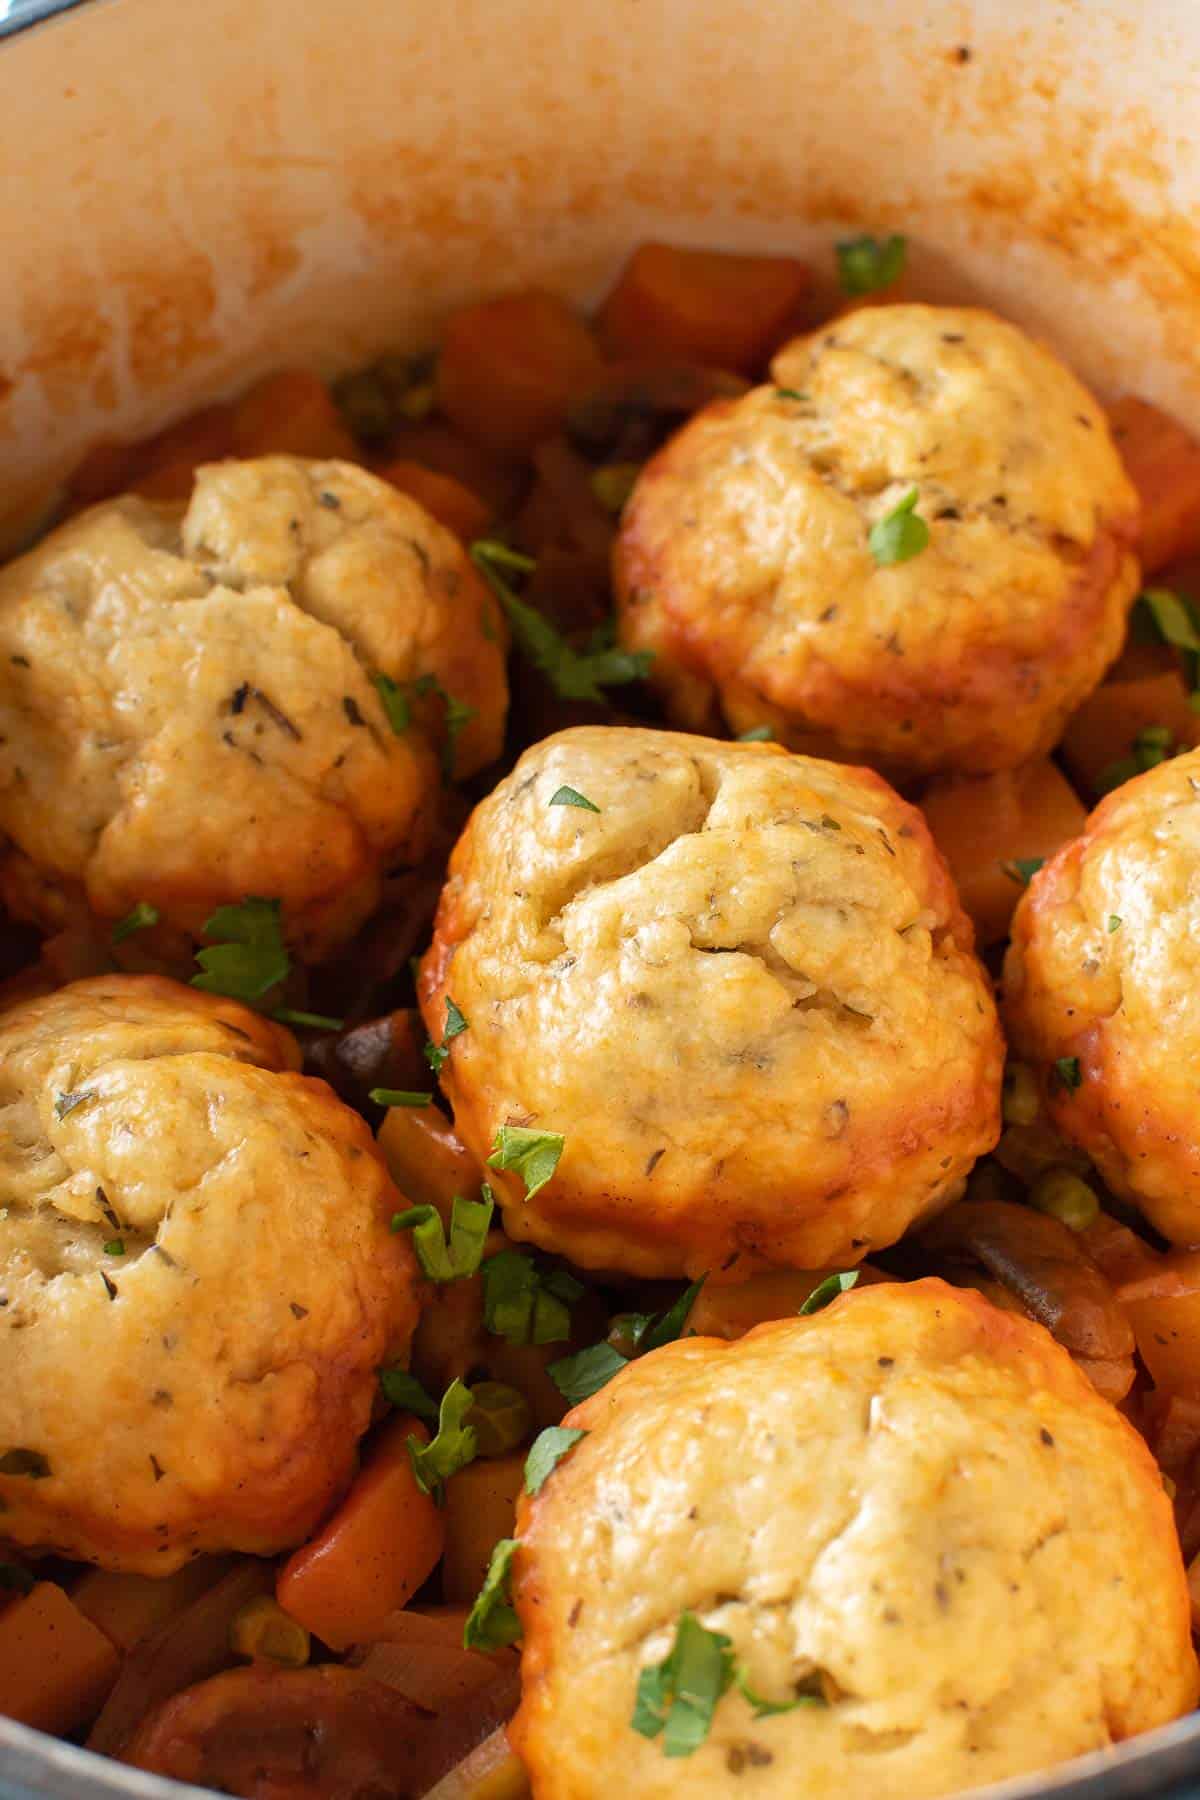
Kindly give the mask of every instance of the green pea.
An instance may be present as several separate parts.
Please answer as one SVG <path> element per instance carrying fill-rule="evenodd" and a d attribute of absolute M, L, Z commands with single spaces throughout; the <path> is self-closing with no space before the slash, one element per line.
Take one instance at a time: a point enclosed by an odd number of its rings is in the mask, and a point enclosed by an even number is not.
<path fill-rule="evenodd" d="M 1040 1098 L 1036 1078 L 1032 1069 L 1027 1064 L 1011 1062 L 1005 1068 L 1002 1101 L 1002 1111 L 1004 1122 L 1010 1125 L 1029 1125 L 1035 1122 L 1040 1112 Z"/>
<path fill-rule="evenodd" d="M 1030 1203 L 1038 1210 L 1058 1219 L 1075 1232 L 1084 1231 L 1099 1215 L 1099 1200 L 1093 1188 L 1069 1169 L 1057 1167 L 1046 1170 L 1037 1177 L 1029 1191 Z"/>

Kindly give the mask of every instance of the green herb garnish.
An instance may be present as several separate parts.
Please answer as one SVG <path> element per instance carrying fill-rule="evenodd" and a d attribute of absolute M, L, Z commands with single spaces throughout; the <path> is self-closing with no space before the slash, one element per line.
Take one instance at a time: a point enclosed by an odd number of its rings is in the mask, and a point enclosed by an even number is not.
<path fill-rule="evenodd" d="M 368 1097 L 373 1104 L 388 1108 L 428 1108 L 432 1103 L 433 1094 L 379 1087 L 369 1090 Z"/>
<path fill-rule="evenodd" d="M 251 1003 L 287 977 L 291 962 L 282 937 L 281 901 L 250 896 L 241 903 L 222 906 L 211 915 L 204 927 L 204 936 L 218 941 L 195 953 L 203 973 L 192 977 L 191 984 L 205 991 Z"/>
<path fill-rule="evenodd" d="M 872 526 L 868 536 L 868 547 L 877 566 L 890 566 L 910 560 L 926 548 L 931 534 L 927 522 L 915 511 L 920 491 L 914 485 L 893 508 Z"/>
<path fill-rule="evenodd" d="M 494 1209 L 494 1202 L 490 1189 L 484 1186 L 482 1200 L 475 1202 L 456 1195 L 452 1201 L 450 1230 L 448 1242 L 440 1215 L 432 1205 L 421 1205 L 394 1215 L 391 1224 L 392 1231 L 412 1230 L 414 1247 L 425 1276 L 436 1283 L 446 1283 L 471 1276 L 478 1270 Z"/>
<path fill-rule="evenodd" d="M 1046 859 L 1042 856 L 1032 858 L 1018 858 L 999 862 L 999 866 L 1004 874 L 1019 886 L 1027 886 L 1033 877 L 1044 865 Z"/>
<path fill-rule="evenodd" d="M 688 1611 L 679 1617 L 672 1649 L 661 1662 L 644 1668 L 639 1676 L 632 1728 L 651 1740 L 661 1733 L 663 1754 L 669 1757 L 688 1756 L 698 1749 L 708 1735 L 716 1705 L 734 1681 L 734 1663 L 730 1637 L 707 1629 Z"/>
<path fill-rule="evenodd" d="M 775 387 L 775 398 L 802 402 L 808 399 L 808 395 L 802 391 L 786 387 Z"/>
<path fill-rule="evenodd" d="M 597 814 L 602 810 L 579 791 L 569 786 L 560 786 L 548 801 L 548 806 L 564 806 L 582 809 Z"/>
<path fill-rule="evenodd" d="M 105 1242 L 102 1247 L 104 1254 L 115 1257 L 125 1256 L 125 1245 L 123 1239 L 117 1238 Z"/>
<path fill-rule="evenodd" d="M 73 1112 L 76 1108 L 95 1097 L 95 1090 L 86 1088 L 82 1089 L 57 1093 L 54 1102 L 54 1109 L 56 1117 L 61 1120 Z"/>
<path fill-rule="evenodd" d="M 445 997 L 445 1020 L 441 1044 L 437 1046 L 430 1042 L 425 1045 L 423 1054 L 432 1071 L 439 1075 L 449 1055 L 448 1046 L 453 1039 L 468 1029 L 468 1021 L 448 993 Z"/>
<path fill-rule="evenodd" d="M 608 1343 L 602 1342 L 548 1365 L 547 1372 L 557 1388 L 570 1405 L 577 1404 L 600 1390 L 622 1369 L 628 1365 L 629 1360 Z"/>
<path fill-rule="evenodd" d="M 1053 1062 L 1055 1070 L 1062 1087 L 1069 1092 L 1077 1091 L 1081 1087 L 1082 1075 L 1079 1057 L 1060 1057 Z"/>
<path fill-rule="evenodd" d="M 396 735 L 404 735 L 411 722 L 411 706 L 407 695 L 401 686 L 384 673 L 378 672 L 371 677 L 389 724 Z"/>
<path fill-rule="evenodd" d="M 737 741 L 744 743 L 766 742 L 773 741 L 775 737 L 774 728 L 768 724 L 764 724 L 752 728 L 738 735 Z"/>
<path fill-rule="evenodd" d="M 814 1706 L 824 1706 L 826 1702 L 823 1695 L 818 1693 L 796 1693 L 792 1698 L 778 1702 L 765 1699 L 753 1689 L 743 1665 L 739 1662 L 735 1668 L 734 1680 L 739 1690 L 753 1710 L 755 1720 L 788 1713 L 801 1707 Z"/>
<path fill-rule="evenodd" d="M 1122 926 L 1122 919 L 1120 915 L 1109 915 L 1107 926 L 1107 930 L 1110 935 L 1115 932 Z"/>
<path fill-rule="evenodd" d="M 538 1494 L 548 1477 L 567 1454 L 587 1433 L 580 1429 L 553 1426 L 543 1430 L 535 1440 L 527 1456 L 524 1473 L 525 1491 L 532 1496 Z"/>
<path fill-rule="evenodd" d="M 381 1390 L 388 1402 L 398 1410 L 411 1413 L 432 1423 L 438 1421 L 439 1409 L 421 1383 L 408 1371 L 398 1367 L 380 1369 L 378 1378 Z"/>
<path fill-rule="evenodd" d="M 1170 728 L 1164 725 L 1151 725 L 1142 729 L 1136 736 L 1129 755 L 1119 759 L 1102 770 L 1096 781 L 1096 788 L 1099 793 L 1105 794 L 1166 761 L 1177 751 Z"/>
<path fill-rule="evenodd" d="M 491 540 L 478 540 L 470 546 L 470 556 L 489 583 L 509 619 L 515 641 L 525 655 L 562 698 L 602 701 L 604 688 L 623 685 L 646 677 L 653 660 L 652 652 L 630 652 L 612 646 L 580 652 L 572 648 L 548 619 L 516 594 L 499 571 L 504 569 L 527 573 L 536 566 L 533 560 Z"/>
<path fill-rule="evenodd" d="M 859 296 L 880 290 L 893 284 L 904 271 L 907 253 L 907 240 L 903 235 L 893 234 L 881 239 L 866 235 L 841 241 L 835 247 L 838 277 L 843 292 L 850 296 Z"/>
<path fill-rule="evenodd" d="M 290 1008 L 280 1008 L 274 1010 L 271 1015 L 274 1020 L 289 1026 L 336 1032 L 343 1030 L 345 1023 L 344 1019 Z"/>
<path fill-rule="evenodd" d="M 799 1316 L 810 1316 L 822 1310 L 841 1294 L 855 1286 L 861 1276 L 858 1268 L 847 1271 L 837 1272 L 827 1277 L 818 1284 L 799 1308 Z"/>
<path fill-rule="evenodd" d="M 482 1266 L 484 1324 L 487 1331 L 515 1345 L 532 1343 L 538 1345 L 565 1341 L 570 1335 L 570 1308 L 583 1292 L 583 1284 L 563 1269 L 541 1270 L 529 1255 L 508 1248 L 489 1258 Z"/>
<path fill-rule="evenodd" d="M 516 1539 L 506 1538 L 498 1541 L 493 1550 L 485 1579 L 465 1624 L 463 1642 L 465 1648 L 483 1651 L 497 1650 L 517 1642 L 522 1635 L 520 1622 L 511 1601 L 511 1570 L 518 1543 Z"/>
<path fill-rule="evenodd" d="M 599 504 L 610 514 L 619 515 L 632 493 L 643 466 L 635 462 L 625 462 L 601 466 L 593 471 L 590 480 L 592 494 Z"/>
<path fill-rule="evenodd" d="M 505 1125 L 498 1128 L 487 1165 L 502 1171 L 513 1169 L 522 1177 L 526 1188 L 525 1200 L 530 1200 L 546 1185 L 555 1173 L 565 1145 L 563 1134 Z"/>
<path fill-rule="evenodd" d="M 474 1428 L 464 1423 L 473 1403 L 472 1391 L 457 1377 L 444 1394 L 439 1408 L 437 1433 L 427 1445 L 411 1434 L 406 1441 L 414 1475 L 419 1486 L 439 1504 L 444 1500 L 444 1482 L 475 1459 L 477 1440 Z"/>
<path fill-rule="evenodd" d="M 703 1276 L 683 1290 L 670 1308 L 660 1315 L 628 1314 L 622 1316 L 624 1329 L 637 1353 L 644 1354 L 661 1347 L 679 1338 L 707 1276 Z"/>
<path fill-rule="evenodd" d="M 140 931 L 153 927 L 159 922 L 160 913 L 158 908 L 147 902 L 139 902 L 112 928 L 111 941 L 114 946 Z"/>

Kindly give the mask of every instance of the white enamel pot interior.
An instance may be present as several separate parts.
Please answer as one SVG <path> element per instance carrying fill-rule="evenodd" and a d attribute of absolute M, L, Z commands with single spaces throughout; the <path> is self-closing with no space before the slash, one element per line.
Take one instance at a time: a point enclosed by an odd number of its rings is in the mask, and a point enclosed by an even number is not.
<path fill-rule="evenodd" d="M 456 300 L 538 282 L 585 300 L 599 292 L 633 242 L 650 234 L 702 245 L 810 252 L 827 269 L 830 239 L 846 228 L 904 230 L 919 288 L 933 297 L 985 299 L 1052 341 L 1102 393 L 1135 388 L 1200 427 L 1200 3 L 1190 0 L 632 0 L 199 0 L 87 0 L 20 29 L 22 8 L 44 14 L 54 0 L 0 0 L 0 243 L 0 541 L 39 515 L 64 471 L 93 440 L 137 436 L 287 360 L 335 371 L 385 346 L 426 344 Z M 1200 1717 L 993 1794 L 1200 1799 Z M 0 1719 L 1 1800 L 129 1795 L 155 1800 L 192 1791 L 133 1772 Z"/>

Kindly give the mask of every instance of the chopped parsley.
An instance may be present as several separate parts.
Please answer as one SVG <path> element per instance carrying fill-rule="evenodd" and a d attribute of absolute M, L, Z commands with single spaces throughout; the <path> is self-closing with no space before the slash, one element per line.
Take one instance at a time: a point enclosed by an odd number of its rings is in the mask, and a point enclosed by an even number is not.
<path fill-rule="evenodd" d="M 428 1108 L 432 1103 L 432 1093 L 411 1091 L 379 1087 L 370 1089 L 368 1097 L 372 1103 L 387 1108 Z"/>
<path fill-rule="evenodd" d="M 1053 1064 L 1061 1086 L 1068 1092 L 1075 1092 L 1081 1087 L 1082 1075 L 1079 1057 L 1059 1057 Z"/>
<path fill-rule="evenodd" d="M 464 728 L 476 715 L 476 710 L 451 694 L 434 674 L 426 673 L 413 683 L 413 693 L 420 697 L 433 693 L 442 700 L 444 708 L 444 723 L 446 735 L 441 754 L 442 773 L 447 782 L 454 776 L 458 740 Z"/>
<path fill-rule="evenodd" d="M 1107 930 L 1109 934 L 1115 933 L 1121 926 L 1123 922 L 1121 916 L 1113 914 L 1108 917 Z"/>
<path fill-rule="evenodd" d="M 514 1345 L 541 1345 L 568 1340 L 571 1327 L 570 1307 L 583 1293 L 583 1284 L 563 1269 L 541 1270 L 530 1257 L 510 1247 L 489 1258 L 482 1266 L 484 1329 Z"/>
<path fill-rule="evenodd" d="M 412 1434 L 405 1440 L 417 1485 L 440 1505 L 443 1501 L 445 1481 L 473 1461 L 477 1450 L 476 1430 L 464 1422 L 473 1404 L 472 1391 L 457 1377 L 444 1394 L 439 1408 L 436 1434 L 427 1445 Z"/>
<path fill-rule="evenodd" d="M 54 1111 L 57 1118 L 61 1120 L 66 1117 L 82 1104 L 95 1097 L 95 1089 L 82 1089 L 57 1093 L 54 1102 Z"/>
<path fill-rule="evenodd" d="M 111 941 L 114 946 L 143 930 L 153 927 L 159 922 L 160 913 L 158 908 L 147 902 L 139 902 L 112 928 Z"/>
<path fill-rule="evenodd" d="M 767 723 L 752 728 L 738 735 L 737 741 L 744 743 L 767 742 L 775 740 L 775 733 L 773 727 Z"/>
<path fill-rule="evenodd" d="M 599 1391 L 618 1373 L 628 1365 L 629 1360 L 607 1342 L 601 1342 L 568 1357 L 560 1359 L 548 1366 L 547 1373 L 569 1405 L 575 1405 Z"/>
<path fill-rule="evenodd" d="M 439 1409 L 421 1383 L 408 1371 L 398 1367 L 380 1369 L 378 1377 L 380 1388 L 386 1400 L 398 1410 L 411 1413 L 434 1424 L 439 1418 Z"/>
<path fill-rule="evenodd" d="M 607 1340 L 549 1365 L 547 1372 L 569 1404 L 576 1404 L 604 1387 L 631 1360 Z M 635 1356 L 645 1354 L 679 1338 L 706 1277 L 702 1277 L 684 1290 L 671 1307 L 661 1315 L 627 1314 L 621 1316 L 622 1335 L 631 1342 Z"/>
<path fill-rule="evenodd" d="M 855 1286 L 861 1276 L 858 1268 L 847 1271 L 836 1272 L 827 1277 L 818 1284 L 799 1308 L 799 1316 L 810 1316 L 822 1310 L 841 1294 Z"/>
<path fill-rule="evenodd" d="M 561 806 L 576 808 L 599 814 L 601 809 L 576 789 L 565 785 L 559 787 L 547 803 L 550 807 Z"/>
<path fill-rule="evenodd" d="M 743 1664 L 737 1663 L 734 1677 L 736 1686 L 753 1710 L 755 1720 L 787 1713 L 804 1706 L 823 1706 L 827 1703 L 820 1692 L 800 1692 L 783 1701 L 770 1701 L 760 1695 L 753 1689 Z"/>
<path fill-rule="evenodd" d="M 1033 877 L 1045 864 L 1045 857 L 1035 857 L 1031 858 L 1016 858 L 1000 862 L 1001 871 L 1011 880 L 1018 885 L 1027 886 Z"/>
<path fill-rule="evenodd" d="M 192 977 L 192 984 L 201 990 L 252 1003 L 285 979 L 290 969 L 290 959 L 283 941 L 281 901 L 249 896 L 241 903 L 222 906 L 211 915 L 204 927 L 204 937 L 218 940 L 195 953 L 203 973 Z"/>
<path fill-rule="evenodd" d="M 846 295 L 855 297 L 878 291 L 895 283 L 904 271 L 907 255 L 907 240 L 903 235 L 891 234 L 884 239 L 865 235 L 837 242 L 835 251 L 839 284 Z"/>
<path fill-rule="evenodd" d="M 606 642 L 607 633 L 583 651 L 574 650 L 548 618 L 518 596 L 500 570 L 528 574 L 536 567 L 534 560 L 512 551 L 494 540 L 476 540 L 470 547 L 471 558 L 486 579 L 507 615 L 517 646 L 562 698 L 601 701 L 604 687 L 621 686 L 647 676 L 653 659 L 652 652 L 628 652 Z"/>
<path fill-rule="evenodd" d="M 929 543 L 930 533 L 926 522 L 915 510 L 919 497 L 919 489 L 914 485 L 896 504 L 872 526 L 868 536 L 868 547 L 877 566 L 890 566 L 910 560 L 924 550 Z"/>
<path fill-rule="evenodd" d="M 808 400 L 808 395 L 800 390 L 784 387 L 775 387 L 775 398 L 802 402 Z"/>
<path fill-rule="evenodd" d="M 557 1169 L 565 1144 L 565 1137 L 559 1133 L 537 1131 L 529 1128 L 505 1125 L 498 1128 L 487 1165 L 501 1171 L 513 1169 L 522 1177 L 526 1188 L 525 1200 L 530 1200 L 548 1183 Z"/>
<path fill-rule="evenodd" d="M 272 1011 L 271 1018 L 286 1025 L 317 1030 L 337 1032 L 343 1030 L 345 1023 L 344 1019 L 290 1008 L 279 1008 Z"/>
<path fill-rule="evenodd" d="M 519 1641 L 522 1636 L 520 1622 L 511 1601 L 511 1578 L 512 1562 L 518 1548 L 517 1539 L 505 1538 L 498 1541 L 493 1550 L 485 1579 L 465 1623 L 463 1642 L 465 1648 L 483 1651 L 498 1650 Z"/>
<path fill-rule="evenodd" d="M 631 1728 L 651 1740 L 661 1734 L 663 1754 L 669 1757 L 690 1756 L 706 1739 L 717 1704 L 735 1680 L 731 1638 L 722 1633 L 706 1630 L 691 1612 L 683 1612 L 678 1620 L 673 1646 L 661 1662 L 644 1667 L 639 1677 Z"/>
<path fill-rule="evenodd" d="M 1096 781 L 1096 790 L 1104 795 L 1127 781 L 1161 764 L 1176 753 L 1180 746 L 1175 745 L 1171 729 L 1164 725 L 1148 725 L 1138 732 L 1128 755 L 1115 761 L 1102 770 Z"/>
<path fill-rule="evenodd" d="M 478 1270 L 494 1209 L 494 1202 L 489 1188 L 484 1185 L 482 1199 L 475 1202 L 456 1195 L 452 1203 L 449 1237 L 447 1241 L 441 1217 L 432 1205 L 422 1205 L 394 1215 L 390 1225 L 393 1231 L 412 1230 L 415 1253 L 427 1278 L 437 1283 L 446 1283 L 470 1277 Z"/>
<path fill-rule="evenodd" d="M 536 1495 L 559 1463 L 587 1433 L 580 1429 L 553 1426 L 543 1430 L 535 1440 L 526 1459 L 524 1473 L 525 1491 L 531 1495 Z"/>
<path fill-rule="evenodd" d="M 402 687 L 385 673 L 375 672 L 372 679 L 389 725 L 396 735 L 404 735 L 411 722 L 411 706 L 407 695 Z"/>
<path fill-rule="evenodd" d="M 121 1257 L 125 1255 L 125 1245 L 123 1239 L 117 1238 L 105 1242 L 102 1247 L 104 1254 L 115 1257 Z"/>
<path fill-rule="evenodd" d="M 448 1046 L 453 1039 L 468 1029 L 468 1021 L 448 993 L 445 997 L 445 1022 L 440 1046 L 427 1042 L 423 1053 L 426 1061 L 434 1074 L 440 1074 L 449 1054 Z"/>

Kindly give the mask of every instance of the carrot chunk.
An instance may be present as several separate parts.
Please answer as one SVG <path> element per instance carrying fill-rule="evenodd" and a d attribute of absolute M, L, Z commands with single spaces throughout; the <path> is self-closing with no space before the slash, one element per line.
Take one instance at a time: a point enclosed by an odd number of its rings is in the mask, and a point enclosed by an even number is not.
<path fill-rule="evenodd" d="M 319 1533 L 287 1560 L 279 1574 L 275 1594 L 280 1606 L 322 1642 L 336 1651 L 370 1638 L 391 1612 L 403 1607 L 436 1566 L 445 1546 L 444 1514 L 417 1483 L 406 1444 L 409 1434 L 428 1442 L 426 1426 L 409 1415 L 398 1415 L 386 1425 L 345 1500 Z"/>
<path fill-rule="evenodd" d="M 76 1730 L 96 1713 L 116 1679 L 121 1663 L 120 1653 L 107 1636 L 80 1611 L 59 1585 L 41 1581 L 0 1615 L 0 1711 L 25 1724 L 59 1735 Z"/>
<path fill-rule="evenodd" d="M 259 381 L 242 396 L 235 408 L 232 424 L 232 448 L 240 457 L 286 454 L 317 458 L 357 459 L 358 450 L 325 383 L 312 372 L 301 369 L 284 369 Z"/>
<path fill-rule="evenodd" d="M 747 373 L 755 372 L 769 354 L 798 323 L 797 313 L 811 286 L 811 273 L 805 264 L 793 258 L 684 249 L 650 241 L 636 249 L 598 314 L 598 332 L 606 353 L 616 356 L 674 356 Z"/>
<path fill-rule="evenodd" d="M 1135 679 L 1109 681 L 1096 690 L 1068 721 L 1060 749 L 1072 777 L 1089 792 L 1099 795 L 1114 771 L 1135 749 L 1142 733 L 1166 731 L 1168 748 L 1195 744 L 1200 717 L 1192 711 L 1181 674 L 1173 669 Z"/>
<path fill-rule="evenodd" d="M 1139 552 L 1144 571 L 1153 573 L 1174 558 L 1200 552 L 1200 443 L 1177 421 L 1152 404 L 1134 396 L 1124 396 L 1109 409 L 1109 419 L 1118 449 L 1143 505 Z"/>
<path fill-rule="evenodd" d="M 561 300 L 537 289 L 461 308 L 448 319 L 438 363 L 436 400 L 440 409 L 467 437 L 496 452 L 522 454 L 562 428 L 572 394 L 598 375 L 602 362 L 590 328 Z"/>
<path fill-rule="evenodd" d="M 1074 790 L 1052 760 L 1041 759 L 1018 768 L 982 777 L 952 777 L 932 783 L 921 802 L 932 834 L 950 868 L 966 911 L 972 917 L 981 944 L 993 943 L 1006 936 L 1015 906 L 1034 863 L 1044 859 L 1083 830 L 1087 811 Z"/>
<path fill-rule="evenodd" d="M 484 534 L 494 515 L 483 499 L 455 477 L 423 466 L 418 462 L 401 458 L 385 464 L 377 471 L 382 478 L 417 501 L 439 522 L 467 542 Z"/>
<path fill-rule="evenodd" d="M 1157 1387 L 1177 1394 L 1195 1396 L 1200 1390 L 1200 1251 L 1186 1250 L 1167 1253 L 1149 1273 L 1125 1282 L 1116 1293 L 1129 1317 L 1141 1355 Z"/>

